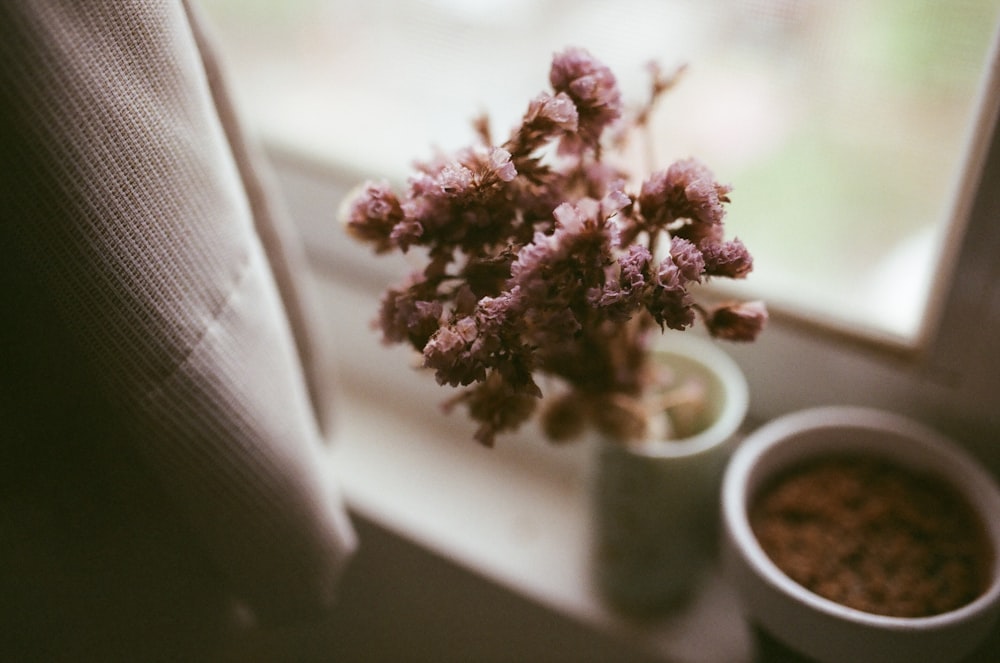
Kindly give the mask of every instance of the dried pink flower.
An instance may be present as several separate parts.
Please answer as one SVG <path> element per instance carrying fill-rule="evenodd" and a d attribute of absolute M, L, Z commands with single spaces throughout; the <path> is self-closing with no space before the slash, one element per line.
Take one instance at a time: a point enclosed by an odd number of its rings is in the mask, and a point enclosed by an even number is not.
<path fill-rule="evenodd" d="M 704 247 L 703 252 L 706 269 L 706 273 L 710 275 L 736 279 L 744 279 L 753 269 L 753 258 L 745 246 L 739 239 L 735 238 L 731 241 L 720 243 L 709 243 Z"/>
<path fill-rule="evenodd" d="M 472 418 L 481 424 L 475 434 L 475 439 L 485 446 L 493 447 L 495 436 L 501 432 L 515 430 L 531 416 L 536 408 L 540 394 L 537 390 L 527 391 L 517 387 L 509 381 L 503 379 L 499 373 L 493 373 L 489 377 L 461 396 L 459 401 L 464 402 Z"/>
<path fill-rule="evenodd" d="M 379 325 L 383 332 L 383 340 L 387 343 L 395 343 L 408 342 L 415 346 L 423 346 L 439 327 L 443 312 L 443 305 L 438 301 L 418 299 L 421 289 L 421 283 L 415 283 L 405 290 L 388 289 L 383 296 L 380 311 Z"/>
<path fill-rule="evenodd" d="M 721 225 L 725 214 L 723 203 L 728 202 L 729 186 L 717 183 L 709 169 L 696 159 L 687 159 L 673 163 L 668 169 L 653 174 L 643 183 L 639 197 L 639 204 L 647 221 L 655 228 L 666 228 L 678 220 L 683 220 L 683 224 L 673 234 L 693 240 L 697 245 L 708 227 Z"/>
<path fill-rule="evenodd" d="M 658 286 L 651 290 L 648 303 L 646 307 L 653 319 L 661 328 L 668 328 L 679 331 L 686 329 L 694 324 L 695 320 L 694 299 L 683 287 L 674 286 L 658 281 Z"/>
<path fill-rule="evenodd" d="M 675 236 L 671 241 L 670 252 L 671 259 L 677 267 L 684 282 L 700 282 L 702 274 L 706 268 L 706 260 L 702 252 L 689 240 Z"/>
<path fill-rule="evenodd" d="M 552 89 L 534 98 L 505 143 L 493 146 L 488 121 L 481 117 L 475 125 L 480 144 L 418 165 L 405 194 L 399 197 L 384 183 L 367 185 L 344 211 L 348 232 L 380 253 L 419 247 L 427 259 L 422 271 L 383 295 L 378 322 L 386 342 L 410 344 L 441 384 L 464 389 L 449 405 L 463 405 L 479 426 L 475 439 L 490 446 L 498 433 L 515 429 L 531 415 L 541 394 L 534 377 L 542 374 L 566 383 L 570 393 L 551 408 L 545 426 L 555 439 L 579 431 L 582 411 L 591 425 L 628 437 L 646 430 L 638 402 L 653 372 L 648 369 L 648 336 L 654 328 L 684 330 L 700 315 L 713 336 L 744 341 L 755 337 L 766 321 L 766 309 L 759 303 L 725 305 L 706 312 L 688 289 L 710 277 L 742 278 L 752 269 L 752 258 L 740 240 L 725 241 L 723 221 L 730 187 L 718 183 L 707 167 L 691 158 L 648 176 L 636 193 L 628 184 L 633 178 L 603 158 L 603 149 L 621 135 L 609 130 L 625 117 L 617 81 L 609 69 L 580 48 L 555 54 L 549 74 Z M 649 104 L 630 119 L 633 127 L 646 123 L 655 98 L 675 82 L 655 71 Z"/>
<path fill-rule="evenodd" d="M 466 386 L 485 379 L 487 367 L 475 350 L 474 342 L 479 335 L 474 321 L 469 318 L 463 318 L 452 324 L 439 328 L 424 345 L 423 352 L 425 367 L 434 369 L 438 384 L 448 384 L 452 386 Z"/>
<path fill-rule="evenodd" d="M 556 128 L 562 131 L 575 132 L 578 128 L 578 112 L 575 104 L 569 95 L 564 92 L 560 92 L 554 95 L 547 93 L 541 94 L 532 101 L 524 117 L 524 123 L 537 129 Z"/>
<path fill-rule="evenodd" d="M 609 68 L 598 61 L 583 49 L 571 48 L 555 55 L 550 71 L 549 79 L 554 91 L 568 95 L 576 106 L 578 115 L 578 127 L 576 132 L 564 134 L 560 147 L 563 152 L 574 152 L 584 148 L 597 148 L 603 131 L 622 115 L 622 101 L 616 78 Z"/>
<path fill-rule="evenodd" d="M 705 318 L 710 332 L 714 337 L 732 341 L 745 342 L 754 341 L 763 329 L 768 319 L 768 313 L 763 303 L 758 301 L 727 304 L 716 307 Z"/>
<path fill-rule="evenodd" d="M 488 159 L 489 172 L 502 182 L 510 182 L 516 177 L 517 173 L 516 169 L 511 160 L 511 154 L 505 149 L 501 147 L 495 147 L 490 151 Z"/>
<path fill-rule="evenodd" d="M 346 226 L 349 234 L 362 241 L 370 242 L 377 253 L 384 253 L 394 248 L 395 242 L 391 240 L 391 235 L 396 225 L 403 220 L 404 215 L 399 201 L 386 182 L 367 184 L 352 202 L 347 213 Z"/>

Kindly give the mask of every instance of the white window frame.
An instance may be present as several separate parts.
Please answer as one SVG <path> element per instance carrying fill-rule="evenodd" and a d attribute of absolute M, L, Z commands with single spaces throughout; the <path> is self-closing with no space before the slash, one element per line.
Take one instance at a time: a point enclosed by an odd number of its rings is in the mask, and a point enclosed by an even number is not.
<path fill-rule="evenodd" d="M 854 334 L 791 315 L 779 315 L 754 346 L 733 349 L 737 359 L 747 373 L 752 392 L 751 416 L 762 421 L 796 409 L 827 404 L 857 404 L 888 409 L 919 419 L 956 438 L 1000 475 L 1000 305 L 1000 130 L 1000 38 L 994 40 L 976 125 L 971 127 L 967 161 L 955 204 L 952 243 L 944 248 L 920 340 L 911 347 L 874 342 L 863 334 Z"/>

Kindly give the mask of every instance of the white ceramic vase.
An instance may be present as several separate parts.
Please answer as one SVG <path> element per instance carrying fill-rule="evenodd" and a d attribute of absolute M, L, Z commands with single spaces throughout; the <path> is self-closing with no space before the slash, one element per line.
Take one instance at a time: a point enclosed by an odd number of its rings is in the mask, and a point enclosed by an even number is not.
<path fill-rule="evenodd" d="M 667 336 L 655 359 L 670 366 L 680 382 L 694 375 L 707 386 L 707 414 L 699 432 L 680 439 L 645 441 L 637 445 L 625 445 L 613 440 L 597 439 L 591 486 L 593 506 L 593 570 L 599 592 L 616 608 L 631 613 L 654 613 L 673 606 L 689 594 L 715 556 L 721 477 L 748 407 L 748 386 L 740 368 L 715 342 L 688 334 Z"/>
<path fill-rule="evenodd" d="M 733 455 L 725 475 L 722 490 L 724 536 L 723 556 L 726 572 L 740 594 L 749 621 L 779 643 L 809 659 L 829 663 L 909 663 L 958 661 L 975 650 L 994 628 L 1000 606 L 1000 491 L 990 475 L 956 444 L 918 423 L 886 412 L 856 407 L 829 407 L 802 411 L 775 420 L 749 435 Z M 953 485 L 980 515 L 993 551 L 989 584 L 979 598 L 955 610 L 927 617 L 911 618 L 883 616 L 852 609 L 808 591 L 783 573 L 767 556 L 752 532 L 747 509 L 760 487 L 781 471 L 805 460 L 844 453 L 875 454 L 908 470 L 931 472 Z"/>

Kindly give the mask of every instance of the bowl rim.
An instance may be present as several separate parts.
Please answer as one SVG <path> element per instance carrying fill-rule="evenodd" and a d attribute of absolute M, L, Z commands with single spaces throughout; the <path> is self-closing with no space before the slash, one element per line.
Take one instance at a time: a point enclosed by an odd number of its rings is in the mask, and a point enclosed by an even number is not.
<path fill-rule="evenodd" d="M 724 524 L 744 560 L 758 577 L 780 593 L 823 614 L 853 623 L 892 630 L 933 630 L 971 619 L 995 607 L 1000 601 L 1000 521 L 988 517 L 984 510 L 1000 514 L 1000 489 L 990 474 L 962 448 L 933 429 L 903 416 L 872 408 L 851 406 L 825 406 L 794 412 L 775 419 L 749 434 L 732 456 L 723 479 L 722 502 Z M 985 590 L 974 600 L 950 611 L 923 617 L 905 617 L 881 615 L 854 609 L 814 593 L 793 580 L 774 563 L 759 544 L 750 527 L 747 505 L 752 496 L 748 494 L 751 475 L 758 462 L 774 449 L 789 443 L 797 436 L 816 430 L 830 429 L 834 427 L 869 430 L 904 435 L 967 477 L 968 481 L 959 486 L 946 473 L 941 473 L 967 500 L 981 518 L 992 548 L 991 578 Z"/>

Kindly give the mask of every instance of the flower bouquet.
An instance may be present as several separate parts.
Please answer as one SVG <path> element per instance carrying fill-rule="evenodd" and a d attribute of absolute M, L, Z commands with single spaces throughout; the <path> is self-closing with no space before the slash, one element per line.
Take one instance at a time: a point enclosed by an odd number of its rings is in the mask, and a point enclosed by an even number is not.
<path fill-rule="evenodd" d="M 644 104 L 628 113 L 613 72 L 582 49 L 570 48 L 554 56 L 549 74 L 551 89 L 531 100 L 521 120 L 504 141 L 497 142 L 486 117 L 474 121 L 478 142 L 458 153 L 418 164 L 404 195 L 395 193 L 388 183 L 368 183 L 346 203 L 343 214 L 348 232 L 378 252 L 420 252 L 424 267 L 383 295 L 378 322 L 385 342 L 411 344 L 440 384 L 462 389 L 446 405 L 463 405 L 477 425 L 476 440 L 490 446 L 498 433 L 514 430 L 533 415 L 543 395 L 539 384 L 554 386 L 540 418 L 544 432 L 553 442 L 573 438 L 589 425 L 617 440 L 641 439 L 649 430 L 649 413 L 665 409 L 663 379 L 650 360 L 650 335 L 657 331 L 689 329 L 700 317 L 713 337 L 737 341 L 753 341 L 768 317 L 761 302 L 730 302 L 708 307 L 696 300 L 694 289 L 712 277 L 741 279 L 752 270 L 753 258 L 739 239 L 725 239 L 723 220 L 730 190 L 696 159 L 682 160 L 640 179 L 631 174 L 622 157 L 635 133 L 647 128 L 655 104 L 676 82 L 679 72 L 668 74 L 651 65 L 651 93 Z"/>

